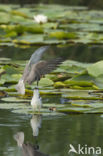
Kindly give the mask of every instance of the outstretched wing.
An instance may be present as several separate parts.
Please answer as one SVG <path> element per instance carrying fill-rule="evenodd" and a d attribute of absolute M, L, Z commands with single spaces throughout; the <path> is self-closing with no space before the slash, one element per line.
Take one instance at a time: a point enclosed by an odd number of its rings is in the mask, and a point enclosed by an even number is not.
<path fill-rule="evenodd" d="M 44 46 L 42 47 L 41 47 L 34 52 L 31 57 L 29 61 L 26 65 L 24 70 L 22 78 L 24 81 L 25 82 L 31 71 L 32 70 L 31 67 L 39 61 L 43 54 L 49 47 L 50 46 Z"/>
<path fill-rule="evenodd" d="M 58 65 L 59 65 L 64 61 L 60 58 L 56 58 L 58 59 L 47 61 L 40 61 L 37 63 L 32 65 L 31 68 L 31 69 L 28 76 L 26 77 L 25 81 L 30 84 L 33 82 L 37 80 L 37 81 L 40 80 L 41 77 L 46 74 L 50 73 L 50 72 L 58 67 Z"/>
<path fill-rule="evenodd" d="M 59 58 L 55 59 L 48 61 L 44 63 L 43 64 L 41 60 L 36 66 L 37 72 L 40 73 L 38 74 L 42 76 L 43 75 L 50 73 L 51 71 L 56 69 L 63 61 L 63 59 L 62 58 Z"/>
<path fill-rule="evenodd" d="M 31 65 L 37 63 L 41 58 L 43 54 L 49 47 L 50 46 L 45 46 L 41 47 L 34 52 L 31 57 L 29 61 L 30 66 Z"/>

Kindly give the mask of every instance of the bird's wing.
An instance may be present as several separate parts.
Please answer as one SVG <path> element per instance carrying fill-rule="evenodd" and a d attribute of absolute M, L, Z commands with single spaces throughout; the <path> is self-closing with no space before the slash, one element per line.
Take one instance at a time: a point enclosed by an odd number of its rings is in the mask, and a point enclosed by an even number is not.
<path fill-rule="evenodd" d="M 22 78 L 24 81 L 25 83 L 25 80 L 28 76 L 30 72 L 30 68 L 29 63 L 27 63 L 24 69 L 23 73 Z"/>
<path fill-rule="evenodd" d="M 44 75 L 49 73 L 53 70 L 57 68 L 59 64 L 60 65 L 63 61 L 64 60 L 60 58 L 56 58 L 58 59 L 47 61 L 40 61 L 37 63 L 32 65 L 31 68 L 31 69 L 28 76 L 25 78 L 25 82 L 29 83 L 30 84 L 35 81 L 37 80 L 41 80 L 39 79 Z"/>
<path fill-rule="evenodd" d="M 42 75 L 41 76 L 49 73 L 53 70 L 55 70 L 63 61 L 63 59 L 61 58 L 56 58 L 58 59 L 54 59 L 46 62 L 46 60 L 44 64 L 43 62 L 43 65 L 41 60 L 36 66 L 38 68 L 36 68 L 38 73 L 40 74 L 38 75 Z"/>
<path fill-rule="evenodd" d="M 30 66 L 31 65 L 37 63 L 41 58 L 43 54 L 49 47 L 50 46 L 45 46 L 41 47 L 34 52 L 31 57 L 29 61 Z"/>

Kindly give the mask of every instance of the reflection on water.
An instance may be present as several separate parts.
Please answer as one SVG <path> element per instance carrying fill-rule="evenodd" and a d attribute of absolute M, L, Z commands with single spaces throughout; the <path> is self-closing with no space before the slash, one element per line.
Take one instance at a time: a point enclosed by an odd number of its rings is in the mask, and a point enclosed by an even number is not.
<path fill-rule="evenodd" d="M 13 140 L 13 135 L 21 131 L 25 134 L 25 140 L 31 144 L 32 145 L 38 144 L 39 146 L 39 151 L 40 151 L 47 154 L 51 156 L 68 156 L 69 144 L 73 144 L 75 148 L 79 144 L 83 145 L 87 144 L 89 146 L 97 147 L 98 146 L 102 147 L 103 133 L 103 118 L 99 115 L 93 114 L 91 115 L 87 114 L 82 114 L 78 115 L 76 114 L 57 117 L 45 116 L 41 116 L 42 120 L 42 126 L 43 127 L 39 128 L 39 133 L 38 137 L 34 138 L 32 129 L 30 125 L 31 116 L 16 114 L 9 112 L 11 111 L 4 110 L 0 110 L 1 117 L 0 120 L 0 156 L 6 156 L 4 155 L 11 156 L 19 156 L 21 155 L 21 151 L 19 147 L 17 147 L 17 145 L 14 139 Z"/>
<path fill-rule="evenodd" d="M 18 132 L 14 135 L 14 139 L 16 140 L 18 147 L 21 147 L 22 151 L 22 155 L 25 156 L 49 156 L 45 154 L 44 154 L 39 151 L 39 144 L 36 137 L 37 137 L 39 133 L 39 129 L 41 126 L 41 116 L 39 115 L 33 115 L 31 120 L 30 121 L 33 133 L 34 138 L 36 141 L 36 143 L 34 144 L 28 143 L 30 142 L 24 143 L 24 139 L 25 135 L 24 132 Z"/>
<path fill-rule="evenodd" d="M 82 44 L 78 44 L 76 45 L 70 45 L 66 47 L 51 47 L 44 55 L 44 59 L 47 58 L 45 59 L 52 57 L 50 58 L 60 57 L 60 56 L 65 58 L 68 59 L 84 62 L 95 62 L 103 59 L 103 46 L 101 45 L 98 46 L 94 45 L 89 46 Z M 0 50 L 0 56 L 3 57 L 7 57 L 12 59 L 13 60 L 28 60 L 34 51 L 38 48 L 40 47 L 33 47 L 25 49 L 16 48 L 12 47 L 5 47 Z"/>
<path fill-rule="evenodd" d="M 33 135 L 34 137 L 38 136 L 39 132 L 39 128 L 41 128 L 41 124 L 42 120 L 41 115 L 33 115 L 30 121 L 30 124 L 32 129 Z"/>

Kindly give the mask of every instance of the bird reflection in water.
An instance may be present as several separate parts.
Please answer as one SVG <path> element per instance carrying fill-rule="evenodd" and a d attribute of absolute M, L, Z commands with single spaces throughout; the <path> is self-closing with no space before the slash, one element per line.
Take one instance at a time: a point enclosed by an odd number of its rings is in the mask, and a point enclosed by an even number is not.
<path fill-rule="evenodd" d="M 39 128 L 41 128 L 41 126 L 42 120 L 41 115 L 33 115 L 31 120 L 30 121 L 31 126 L 34 138 L 35 137 L 37 137 L 39 133 Z"/>
<path fill-rule="evenodd" d="M 49 156 L 49 155 L 42 153 L 39 151 L 39 145 L 37 143 L 33 145 L 34 144 L 28 143 L 24 143 L 24 132 L 18 132 L 14 135 L 14 139 L 16 140 L 18 146 L 21 147 L 22 151 L 22 156 Z M 34 136 L 36 140 L 36 136 L 37 137 L 39 133 L 39 129 L 41 126 L 41 120 L 42 122 L 41 117 L 40 115 L 33 115 L 31 121 L 30 119 L 30 124 L 33 132 L 33 136 Z"/>

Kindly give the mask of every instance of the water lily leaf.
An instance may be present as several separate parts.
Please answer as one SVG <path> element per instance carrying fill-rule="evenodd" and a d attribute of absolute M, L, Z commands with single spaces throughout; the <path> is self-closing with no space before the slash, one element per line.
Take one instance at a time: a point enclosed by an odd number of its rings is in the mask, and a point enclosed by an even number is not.
<path fill-rule="evenodd" d="M 25 18 L 29 18 L 28 17 L 25 13 L 19 11 L 13 10 L 10 12 L 10 13 L 14 15 L 17 15 Z"/>
<path fill-rule="evenodd" d="M 101 89 L 103 89 L 103 74 L 99 76 L 94 79 L 96 85 Z"/>
<path fill-rule="evenodd" d="M 51 29 L 56 29 L 58 25 L 58 23 L 54 23 L 50 22 L 51 23 L 47 22 L 49 23 L 44 23 L 43 26 L 44 29 L 45 27 L 45 32 L 49 32 L 51 27 Z M 48 29 L 48 30 L 47 31 L 47 29 Z"/>
<path fill-rule="evenodd" d="M 72 100 L 103 100 L 103 97 L 99 97 L 91 96 L 82 96 L 76 95 L 78 96 L 72 96 L 74 95 L 70 96 L 69 94 L 67 95 L 68 94 L 64 95 L 63 93 L 62 97 Z"/>
<path fill-rule="evenodd" d="M 6 74 L 10 74 L 11 75 L 12 74 L 16 74 L 20 72 L 17 70 L 18 69 L 12 66 L 6 65 L 5 64 L 4 69 L 6 72 Z"/>
<path fill-rule="evenodd" d="M 102 108 L 103 107 L 103 103 L 98 103 L 94 102 L 96 103 L 80 103 L 76 104 L 78 103 L 73 103 L 72 106 L 75 106 L 78 107 L 76 106 L 81 107 L 85 107 L 98 108 Z"/>
<path fill-rule="evenodd" d="M 16 102 L 14 101 L 15 102 L 10 103 L 12 102 L 8 103 L 0 103 L 0 109 L 9 109 L 13 110 L 11 111 L 15 113 L 26 114 L 41 114 L 46 116 L 51 115 L 59 115 L 62 113 L 57 113 L 59 112 L 49 110 L 50 105 L 48 106 L 47 104 L 45 108 L 41 108 L 40 112 L 36 111 L 33 111 L 31 105 L 29 105 L 25 103 L 18 103 L 18 101 Z M 23 102 L 21 101 L 19 101 L 19 102 Z M 52 107 L 52 104 L 51 105 Z"/>
<path fill-rule="evenodd" d="M 102 114 L 103 112 L 103 107 L 99 108 L 95 108 L 91 110 L 86 111 L 85 113 L 90 113 L 91 114 L 92 113 L 96 114 L 94 113 L 98 114 Z"/>
<path fill-rule="evenodd" d="M 72 39 L 76 38 L 76 34 L 71 32 L 67 33 L 69 32 L 57 31 L 55 32 L 51 32 L 49 35 L 49 37 L 53 38 L 62 39 Z"/>
<path fill-rule="evenodd" d="M 43 27 L 38 24 L 31 24 L 33 25 L 28 25 L 25 27 L 25 31 L 32 33 L 36 33 L 41 34 L 44 32 Z"/>
<path fill-rule="evenodd" d="M 40 95 L 55 95 L 53 96 L 57 95 L 59 95 L 63 94 L 59 91 L 54 90 L 50 89 L 52 90 L 40 90 Z"/>
<path fill-rule="evenodd" d="M 71 96 L 69 97 L 73 96 L 77 96 L 86 97 L 90 97 L 91 96 L 88 91 L 89 90 L 80 90 L 74 89 L 76 90 L 72 89 L 68 90 L 70 89 L 63 89 L 61 90 L 62 94 L 62 97 L 67 97 Z"/>
<path fill-rule="evenodd" d="M 56 88 L 63 88 L 67 86 L 62 82 L 59 81 L 55 83 L 54 86 Z"/>
<path fill-rule="evenodd" d="M 9 14 L 4 12 L 0 12 L 0 18 L 1 16 L 0 20 L 0 24 L 6 24 L 10 22 L 10 15 Z"/>
<path fill-rule="evenodd" d="M 95 84 L 93 82 L 81 81 L 74 81 L 69 79 L 63 82 L 68 86 L 77 85 L 78 86 L 87 87 L 91 87 Z"/>
<path fill-rule="evenodd" d="M 14 102 L 16 103 L 0 103 L 0 109 L 8 109 L 17 110 L 19 113 L 19 110 L 22 114 L 26 114 L 24 113 L 32 109 L 31 106 L 28 105 L 23 103 L 18 103 Z"/>
<path fill-rule="evenodd" d="M 102 65 L 103 67 L 103 61 L 102 60 L 98 62 L 93 64 L 88 67 L 87 68 L 88 73 L 93 76 L 96 77 L 101 76 L 99 75 L 103 74 Z"/>
<path fill-rule="evenodd" d="M 27 99 L 22 99 L 14 97 L 5 97 L 7 98 L 3 98 L 0 100 L 7 102 L 15 102 L 13 103 L 18 102 L 27 102 L 27 103 L 31 101 Z"/>
<path fill-rule="evenodd" d="M 57 110 L 58 112 L 67 113 L 83 113 L 90 110 L 90 108 L 86 108 L 76 107 L 71 107 L 67 108 L 62 108 Z"/>
<path fill-rule="evenodd" d="M 95 78 L 87 73 L 88 72 L 83 72 L 85 73 L 78 74 L 78 75 L 73 77 L 72 80 L 75 81 L 84 81 L 88 83 L 88 82 L 93 83 L 91 85 L 92 89 L 98 89 L 103 87 L 102 83 L 103 83 L 102 79 L 103 77 L 101 76 L 100 76 L 96 78 Z M 87 84 L 87 86 L 88 86 L 88 85 Z"/>
<path fill-rule="evenodd" d="M 11 10 L 13 6 L 14 5 L 8 5 L 0 4 L 0 11 L 4 12 L 2 11 L 7 12 L 11 11 Z"/>
<path fill-rule="evenodd" d="M 40 86 L 51 86 L 55 83 L 53 81 L 47 78 L 42 78 L 39 83 Z M 36 81 L 34 84 L 36 85 Z"/>
<path fill-rule="evenodd" d="M 25 36 L 25 35 L 21 37 L 19 37 L 15 40 L 12 41 L 15 43 L 17 43 L 20 44 L 18 43 L 23 44 L 30 44 L 39 43 L 43 42 L 43 35 L 29 35 Z"/>

